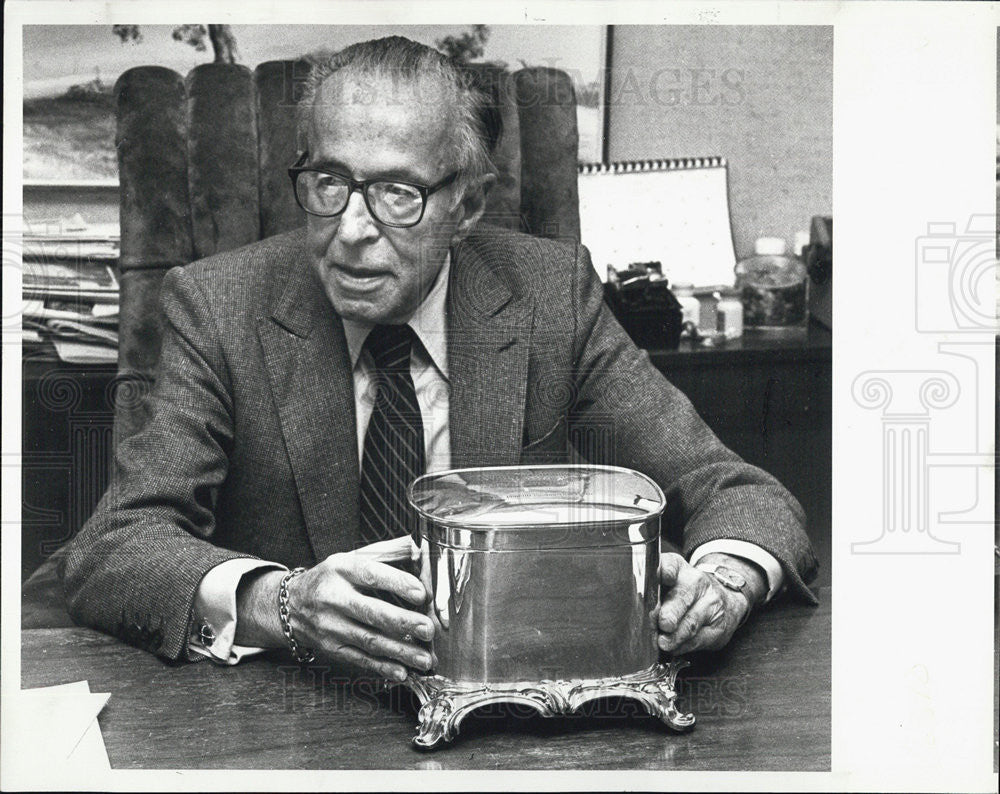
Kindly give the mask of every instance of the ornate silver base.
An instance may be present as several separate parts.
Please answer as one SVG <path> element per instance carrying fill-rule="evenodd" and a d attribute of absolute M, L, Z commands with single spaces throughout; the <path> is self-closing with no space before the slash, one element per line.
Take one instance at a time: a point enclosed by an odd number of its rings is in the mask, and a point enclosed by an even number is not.
<path fill-rule="evenodd" d="M 414 692 L 420 701 L 418 732 L 413 741 L 419 748 L 430 749 L 455 738 L 462 720 L 474 709 L 497 702 L 511 702 L 533 707 L 543 718 L 572 713 L 586 702 L 603 697 L 628 697 L 640 701 L 650 715 L 657 717 L 675 731 L 689 730 L 695 723 L 695 715 L 681 712 L 675 706 L 676 693 L 674 687 L 677 673 L 690 663 L 682 659 L 671 662 L 656 664 L 638 673 L 602 679 L 548 680 L 529 682 L 487 684 L 456 682 L 440 676 L 425 676 L 411 673 L 404 683 Z"/>

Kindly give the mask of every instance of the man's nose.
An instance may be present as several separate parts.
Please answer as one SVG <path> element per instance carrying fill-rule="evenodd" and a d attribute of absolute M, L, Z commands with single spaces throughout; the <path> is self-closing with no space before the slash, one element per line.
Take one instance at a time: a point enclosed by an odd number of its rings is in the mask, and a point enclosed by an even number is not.
<path fill-rule="evenodd" d="M 378 228 L 370 214 L 361 191 L 357 190 L 353 192 L 349 198 L 348 204 L 339 220 L 337 235 L 344 244 L 355 244 L 374 237 L 378 235 Z"/>

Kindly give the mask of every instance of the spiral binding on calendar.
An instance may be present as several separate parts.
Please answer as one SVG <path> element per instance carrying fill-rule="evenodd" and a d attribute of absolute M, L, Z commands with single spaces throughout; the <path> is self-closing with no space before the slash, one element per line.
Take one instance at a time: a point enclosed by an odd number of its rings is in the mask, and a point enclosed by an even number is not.
<path fill-rule="evenodd" d="M 611 173 L 616 174 L 640 172 L 663 171 L 727 167 L 726 158 L 718 156 L 705 157 L 666 159 L 658 159 L 634 161 L 620 161 L 609 163 L 595 163 L 579 164 L 578 173 L 582 175 L 601 174 Z"/>

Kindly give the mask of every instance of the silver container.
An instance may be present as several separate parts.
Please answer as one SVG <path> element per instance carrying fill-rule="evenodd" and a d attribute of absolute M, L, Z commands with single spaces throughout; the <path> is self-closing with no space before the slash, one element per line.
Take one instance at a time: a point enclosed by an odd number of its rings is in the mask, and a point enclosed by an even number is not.
<path fill-rule="evenodd" d="M 432 648 L 439 662 L 430 676 L 412 674 L 407 682 L 423 702 L 417 745 L 428 746 L 452 738 L 464 713 L 485 703 L 506 700 L 527 703 L 546 716 L 571 711 L 591 698 L 612 695 L 632 695 L 675 728 L 687 728 L 694 719 L 673 709 L 673 680 L 682 663 L 660 664 L 657 640 L 659 533 L 665 497 L 656 483 L 638 472 L 616 467 L 559 465 L 461 469 L 426 475 L 413 482 L 408 495 L 420 518 L 414 537 L 421 550 L 420 577 L 431 595 L 427 610 L 436 628 Z"/>

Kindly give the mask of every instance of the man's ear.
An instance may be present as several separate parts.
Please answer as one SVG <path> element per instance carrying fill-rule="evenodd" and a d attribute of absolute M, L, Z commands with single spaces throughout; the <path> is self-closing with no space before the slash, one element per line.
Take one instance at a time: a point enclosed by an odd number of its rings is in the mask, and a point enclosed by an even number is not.
<path fill-rule="evenodd" d="M 460 214 L 452 241 L 453 245 L 459 243 L 472 229 L 482 216 L 486 207 L 486 198 L 490 189 L 496 181 L 496 175 L 489 173 L 480 177 L 466 186 L 459 205 L 460 209 Z"/>

